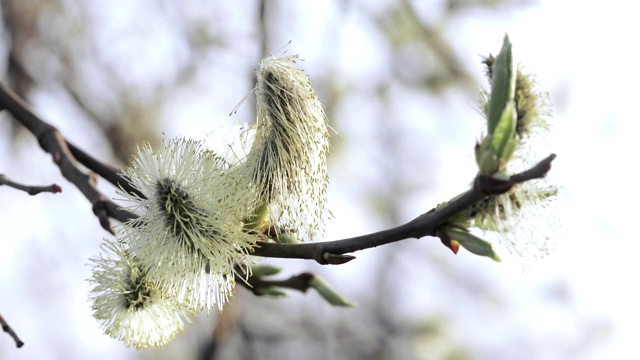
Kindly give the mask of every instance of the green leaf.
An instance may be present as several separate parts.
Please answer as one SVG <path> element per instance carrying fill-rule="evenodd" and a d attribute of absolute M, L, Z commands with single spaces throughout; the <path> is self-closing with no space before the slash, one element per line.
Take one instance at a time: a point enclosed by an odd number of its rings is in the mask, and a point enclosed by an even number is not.
<path fill-rule="evenodd" d="M 448 229 L 447 228 L 446 233 L 451 239 L 455 240 L 468 251 L 474 254 L 481 256 L 489 257 L 495 261 L 500 262 L 500 259 L 494 251 L 490 243 L 468 232 L 458 230 Z"/>
<path fill-rule="evenodd" d="M 347 300 L 341 295 L 332 289 L 323 279 L 316 275 L 310 280 L 309 284 L 312 288 L 316 289 L 321 296 L 331 304 L 337 306 L 351 307 L 355 307 L 356 304 Z"/>
<path fill-rule="evenodd" d="M 512 52 L 512 45 L 507 35 L 505 35 L 502 48 L 495 60 L 493 64 L 491 90 L 488 113 L 488 135 L 493 135 L 496 128 L 508 104 L 514 100 L 516 76 L 516 74 Z"/>
<path fill-rule="evenodd" d="M 261 264 L 260 265 L 256 265 L 251 267 L 251 272 L 252 276 L 256 277 L 269 276 L 277 274 L 281 272 L 282 268 L 271 265 L 265 264 L 266 265 Z"/>
<path fill-rule="evenodd" d="M 508 160 L 511 155 L 512 155 L 515 148 L 514 144 L 517 144 L 515 137 L 517 121 L 517 116 L 515 108 L 515 104 L 513 101 L 509 101 L 506 106 L 494 131 L 491 143 L 492 147 L 495 152 L 497 158 L 503 160 Z"/>

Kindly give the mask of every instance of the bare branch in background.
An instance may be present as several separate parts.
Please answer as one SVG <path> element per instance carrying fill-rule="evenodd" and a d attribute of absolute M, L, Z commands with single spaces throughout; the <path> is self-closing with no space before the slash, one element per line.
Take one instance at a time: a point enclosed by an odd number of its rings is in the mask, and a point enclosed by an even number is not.
<path fill-rule="evenodd" d="M 19 96 L 25 98 L 34 81 L 24 65 L 25 50 L 32 42 L 38 38 L 38 20 L 47 2 L 42 0 L 8 0 L 1 3 L 3 18 L 6 27 L 9 31 L 11 45 L 8 62 L 8 72 L 10 79 L 11 85 Z"/>
<path fill-rule="evenodd" d="M 2 325 L 2 327 L 3 331 L 9 334 L 14 340 L 16 344 L 16 347 L 21 348 L 24 344 L 24 343 L 10 326 L 0 314 L 0 325 Z"/>
<path fill-rule="evenodd" d="M 114 233 L 109 221 L 109 217 L 123 221 L 132 218 L 136 215 L 121 209 L 96 189 L 97 177 L 94 173 L 86 174 L 78 168 L 76 159 L 72 155 L 67 142 L 62 135 L 56 128 L 42 120 L 29 109 L 28 105 L 11 90 L 4 85 L 0 83 L 0 108 L 7 110 L 20 123 L 36 137 L 42 149 L 51 154 L 54 162 L 59 167 L 62 174 L 66 179 L 75 185 L 90 202 L 103 228 L 112 234 Z"/>
<path fill-rule="evenodd" d="M 4 185 L 20 190 L 24 191 L 30 195 L 36 195 L 42 192 L 47 192 L 56 193 L 63 192 L 60 186 L 56 184 L 45 186 L 33 186 L 25 185 L 14 182 L 4 175 L 5 174 L 0 174 L 0 186 Z"/>

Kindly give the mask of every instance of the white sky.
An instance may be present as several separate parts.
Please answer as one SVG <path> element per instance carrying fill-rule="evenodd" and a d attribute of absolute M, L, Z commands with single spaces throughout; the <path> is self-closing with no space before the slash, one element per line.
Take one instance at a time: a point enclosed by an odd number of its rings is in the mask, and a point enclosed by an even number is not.
<path fill-rule="evenodd" d="M 511 340 L 550 345 L 527 357 L 502 352 L 502 358 L 552 359 L 575 358 L 562 341 L 570 343 L 587 331 L 598 345 L 587 353 L 572 353 L 586 359 L 636 358 L 640 352 L 634 344 L 640 331 L 640 296 L 635 288 L 640 267 L 636 254 L 640 247 L 633 225 L 636 220 L 634 206 L 638 201 L 636 165 L 638 124 L 637 117 L 640 54 L 636 38 L 640 32 L 634 2 L 547 1 L 506 16 L 491 13 L 471 14 L 448 26 L 446 35 L 455 40 L 456 53 L 476 65 L 480 55 L 498 51 L 505 31 L 510 34 L 517 60 L 536 75 L 542 88 L 549 89 L 554 108 L 553 151 L 559 154 L 548 179 L 562 188 L 558 204 L 558 216 L 562 231 L 553 254 L 523 274 L 515 264 L 499 264 L 462 254 L 454 258 L 437 247 L 409 240 L 404 246 L 420 252 L 435 252 L 443 264 L 425 264 L 423 269 L 407 269 L 408 276 L 436 271 L 438 266 L 451 266 L 464 281 L 485 285 L 509 303 L 508 319 L 496 320 L 493 313 L 475 314 L 471 303 L 455 308 L 459 316 L 452 315 L 455 330 L 464 331 L 466 321 L 484 326 L 485 332 L 468 339 L 481 355 L 491 354 L 491 346 L 506 351 L 500 340 L 509 337 L 511 329 L 526 328 L 531 338 Z M 0 187 L 0 199 L 5 209 L 0 269 L 3 294 L 0 298 L 0 311 L 28 345 L 17 351 L 8 337 L 0 338 L 0 358 L 21 359 L 89 355 L 93 358 L 119 358 L 136 353 L 103 335 L 90 314 L 86 297 L 89 285 L 77 283 L 89 277 L 87 259 L 97 253 L 101 231 L 85 199 L 62 179 L 47 155 L 39 153 L 33 140 L 21 144 L 22 152 L 9 149 L 6 122 L 0 122 L 0 161 L 6 165 L 0 169 L 15 179 L 31 183 L 61 183 L 64 194 L 31 196 Z M 364 87 L 387 75 L 389 65 L 378 36 L 356 13 L 344 19 L 336 17 L 334 5 L 325 5 L 296 21 L 283 23 L 272 42 L 283 45 L 293 39 L 290 53 L 300 53 L 306 61 L 302 65 L 312 77 L 328 70 L 344 72 Z M 441 150 L 431 155 L 438 167 L 433 191 L 417 191 L 406 202 L 405 221 L 464 189 L 473 176 L 471 147 L 482 126 L 471 101 L 461 96 L 460 103 L 450 103 L 448 113 L 432 111 L 431 115 L 447 117 L 455 130 L 431 141 Z M 350 149 L 331 161 L 335 174 L 330 193 L 330 205 L 337 218 L 328 225 L 327 239 L 337 239 L 373 231 L 366 212 L 357 210 L 352 189 L 377 169 L 362 170 L 361 178 L 343 168 L 366 161 L 371 156 L 369 135 L 358 120 L 337 124 Z M 216 126 L 203 125 L 202 118 L 223 118 L 246 93 L 248 84 L 228 89 L 220 84 L 204 100 L 191 99 L 196 90 L 182 89 L 167 107 L 162 126 L 168 134 L 198 135 Z M 65 121 L 73 115 L 52 89 L 32 95 L 37 110 L 71 136 L 103 158 L 109 157 L 106 143 L 90 123 Z M 323 268 L 327 278 L 348 296 L 357 289 L 357 276 L 377 261 L 384 250 L 356 254 L 359 259 L 343 268 Z M 416 121 L 408 127 L 419 142 L 421 130 L 428 135 L 445 127 L 418 119 L 432 100 L 413 95 L 403 102 L 399 121 Z M 453 311 L 421 291 L 412 282 L 399 290 L 414 291 L 403 307 L 407 317 L 415 311 Z M 362 119 L 379 111 L 368 107 L 366 94 L 354 95 L 342 111 L 349 119 Z M 163 71 L 161 62 L 144 68 L 132 63 L 140 80 Z M 237 62 L 248 50 L 239 46 L 238 53 L 215 58 L 214 63 Z M 290 271 L 314 269 L 309 263 L 279 262 Z M 566 292 L 566 307 L 554 303 L 554 285 Z M 116 27 L 131 23 L 126 11 L 109 25 Z M 330 30 L 339 22 L 344 32 L 337 35 Z M 113 42 L 105 28 L 103 42 Z M 114 50 L 126 53 L 126 42 Z M 233 80 L 237 74 L 219 74 Z M 157 40 L 160 35 L 150 32 L 149 37 Z M 185 61 L 180 53 L 175 61 Z M 176 117 L 188 114 L 188 120 Z M 170 51 L 159 47 L 158 53 Z"/>

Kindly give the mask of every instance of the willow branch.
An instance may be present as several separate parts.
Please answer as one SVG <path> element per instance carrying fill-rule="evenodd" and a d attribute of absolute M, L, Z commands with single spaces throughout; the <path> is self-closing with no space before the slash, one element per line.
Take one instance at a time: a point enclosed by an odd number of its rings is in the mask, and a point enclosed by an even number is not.
<path fill-rule="evenodd" d="M 13 339 L 15 341 L 16 347 L 21 348 L 24 344 L 15 332 L 0 314 L 0 324 L 2 327 L 3 331 L 9 334 Z"/>
<path fill-rule="evenodd" d="M 353 256 L 344 254 L 375 247 L 410 238 L 420 238 L 426 236 L 437 236 L 436 231 L 454 215 L 466 209 L 490 195 L 496 195 L 505 193 L 515 185 L 522 182 L 542 178 L 547 174 L 556 155 L 551 154 L 529 170 L 513 175 L 507 180 L 500 180 L 485 176 L 477 176 L 471 189 L 461 194 L 446 204 L 421 215 L 407 223 L 394 228 L 356 237 L 333 241 L 298 244 L 261 243 L 259 247 L 255 249 L 252 255 L 268 257 L 305 259 L 314 260 L 321 264 L 340 264 L 352 260 Z"/>
<path fill-rule="evenodd" d="M 87 153 L 70 142 L 67 142 L 70 151 L 77 161 L 115 186 L 130 194 L 133 194 L 138 197 L 143 199 L 146 198 L 139 190 L 132 186 L 125 176 L 121 175 L 119 169 L 108 164 L 103 163 L 91 156 Z"/>
<path fill-rule="evenodd" d="M 60 132 L 53 126 L 45 122 L 32 112 L 26 102 L 0 82 L 0 108 L 4 109 L 11 113 L 13 117 L 35 136 L 43 150 L 52 155 L 53 162 L 59 167 L 63 177 L 75 185 L 90 202 L 94 213 L 98 218 L 102 227 L 109 232 L 114 234 L 108 218 L 113 218 L 123 222 L 137 216 L 129 212 L 121 209 L 96 188 L 97 178 L 95 173 L 86 174 L 80 170 L 74 157 L 69 149 L 69 145 Z"/>
<path fill-rule="evenodd" d="M 251 255 L 267 257 L 309 259 L 322 264 L 343 264 L 356 257 L 346 254 L 411 238 L 420 238 L 426 236 L 437 236 L 437 229 L 454 215 L 468 208 L 488 196 L 505 193 L 516 184 L 535 179 L 543 178 L 550 169 L 551 163 L 556 157 L 552 154 L 530 169 L 512 176 L 505 181 L 486 176 L 476 176 L 472 189 L 468 190 L 444 205 L 433 209 L 404 224 L 394 228 L 356 237 L 332 241 L 298 244 L 281 244 L 262 242 Z M 27 104 L 8 88 L 0 83 L 0 107 L 7 110 L 38 139 L 41 147 L 53 156 L 53 160 L 59 167 L 64 177 L 75 185 L 92 204 L 93 211 L 98 217 L 103 228 L 113 233 L 109 221 L 109 217 L 124 222 L 137 216 L 130 212 L 121 209 L 97 190 L 95 186 L 96 177 L 94 173 L 88 175 L 79 170 L 74 155 L 81 159 L 83 164 L 99 174 L 113 184 L 140 196 L 136 190 L 127 188 L 129 182 L 119 174 L 116 168 L 101 163 L 65 140 L 57 129 L 39 118 L 30 110 Z"/>

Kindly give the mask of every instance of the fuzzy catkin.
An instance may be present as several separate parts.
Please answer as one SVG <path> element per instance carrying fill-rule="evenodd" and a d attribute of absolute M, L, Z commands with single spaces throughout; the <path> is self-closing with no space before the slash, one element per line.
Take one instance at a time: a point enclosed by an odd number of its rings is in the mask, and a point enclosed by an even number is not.
<path fill-rule="evenodd" d="M 132 345 L 139 349 L 145 349 L 149 347 L 159 347 L 167 345 L 174 337 L 185 329 L 184 322 L 190 322 L 194 316 L 193 312 L 176 304 L 170 299 L 149 280 L 146 272 L 128 251 L 124 243 L 107 241 L 102 245 L 103 255 L 99 258 L 90 259 L 94 263 L 92 283 L 96 285 L 91 292 L 90 298 L 93 303 L 94 316 L 101 324 L 106 334 L 123 342 L 128 346 Z"/>
<path fill-rule="evenodd" d="M 270 211 L 270 220 L 278 226 L 295 231 L 301 231 L 313 238 L 321 225 L 325 212 L 326 200 L 325 196 L 328 180 L 326 159 L 329 151 L 329 136 L 327 119 L 321 103 L 311 85 L 308 76 L 294 65 L 299 58 L 295 55 L 281 58 L 270 57 L 263 60 L 257 72 L 257 84 L 255 90 L 257 105 L 257 127 L 255 137 L 242 171 L 256 193 L 256 205 L 268 203 Z"/>
<path fill-rule="evenodd" d="M 127 208 L 140 217 L 122 225 L 129 230 L 124 239 L 130 246 L 130 251 L 140 261 L 140 265 L 159 286 L 179 303 L 195 310 L 209 309 L 215 305 L 221 310 L 235 287 L 234 266 L 248 261 L 248 254 L 259 238 L 244 231 L 242 221 L 250 212 L 247 207 L 252 201 L 249 192 L 228 176 L 228 163 L 207 148 L 200 141 L 177 139 L 164 143 L 161 149 L 154 150 L 148 145 L 140 148 L 133 164 L 125 172 L 133 187 L 146 196 L 141 198 L 131 194 L 123 194 L 131 205 Z"/>

